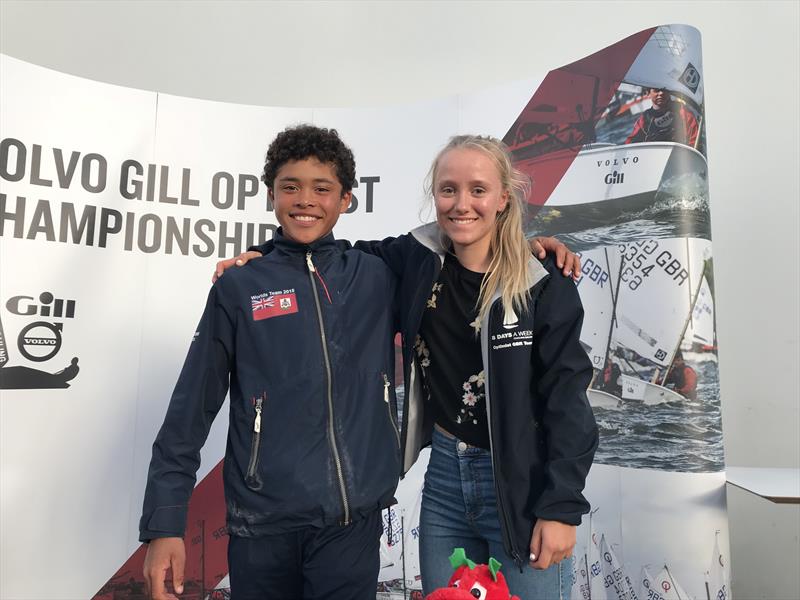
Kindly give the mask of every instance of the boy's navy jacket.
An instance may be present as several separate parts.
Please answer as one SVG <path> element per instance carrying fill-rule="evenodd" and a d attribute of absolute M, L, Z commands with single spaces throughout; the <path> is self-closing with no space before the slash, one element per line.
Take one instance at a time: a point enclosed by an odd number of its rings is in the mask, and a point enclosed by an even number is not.
<path fill-rule="evenodd" d="M 392 504 L 400 470 L 400 443 L 396 420 L 393 335 L 396 329 L 394 312 L 395 276 L 379 258 L 338 245 L 331 234 L 307 246 L 284 238 L 278 230 L 272 252 L 240 269 L 231 269 L 213 286 L 153 449 L 140 526 L 140 540 L 184 535 L 188 504 L 200 462 L 200 450 L 230 387 L 229 429 L 223 469 L 229 533 L 247 538 L 306 527 L 345 523 Z"/>
<path fill-rule="evenodd" d="M 532 255 L 527 266 L 532 280 L 530 308 L 521 315 L 505 315 L 499 297 L 495 297 L 489 316 L 482 322 L 480 330 L 493 467 L 505 549 L 520 568 L 527 561 L 533 526 L 539 518 L 577 525 L 590 507 L 582 492 L 599 441 L 597 427 L 586 394 L 592 375 L 591 364 L 579 341 L 584 311 L 574 282 L 561 274 L 549 255 L 542 264 Z M 403 355 L 405 393 L 401 433 L 404 474 L 414 464 L 421 448 L 430 444 L 433 422 L 425 400 L 414 344 L 433 285 L 438 279 L 446 252 L 437 223 L 430 223 L 400 237 L 370 242 L 356 242 L 355 248 L 380 257 L 398 277 L 397 303 Z M 255 249 L 265 254 L 273 250 L 271 241 Z M 341 248 L 350 248 L 349 242 L 339 240 Z"/>

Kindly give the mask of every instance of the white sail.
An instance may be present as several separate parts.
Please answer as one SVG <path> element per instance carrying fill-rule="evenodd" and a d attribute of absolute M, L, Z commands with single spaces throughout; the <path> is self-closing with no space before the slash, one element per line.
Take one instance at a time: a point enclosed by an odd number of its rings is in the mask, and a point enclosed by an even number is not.
<path fill-rule="evenodd" d="M 719 549 L 718 539 L 715 540 L 710 568 L 706 575 L 706 582 L 709 600 L 731 600 L 730 587 L 728 582 L 727 563 Z"/>
<path fill-rule="evenodd" d="M 585 552 L 577 556 L 573 562 L 573 585 L 570 594 L 570 600 L 591 600 L 589 587 L 588 568 L 587 556 Z"/>
<path fill-rule="evenodd" d="M 642 566 L 639 578 L 639 597 L 643 600 L 658 600 L 658 592 L 654 588 L 653 577 L 647 570 L 646 566 Z"/>
<path fill-rule="evenodd" d="M 591 600 L 608 600 L 603 575 L 602 565 L 597 535 L 594 530 L 592 523 L 592 519 L 590 514 L 589 533 L 589 538 L 587 542 L 587 561 L 589 581 L 589 590 Z"/>
<path fill-rule="evenodd" d="M 406 588 L 410 590 L 422 590 L 422 584 L 420 572 L 419 549 L 419 531 L 420 515 L 422 495 L 422 488 L 420 487 L 419 492 L 410 511 L 403 511 L 403 548 L 404 552 L 403 567 Z"/>
<path fill-rule="evenodd" d="M 382 570 L 392 566 L 394 566 L 395 562 L 391 554 L 385 535 L 382 535 L 379 541 L 380 547 L 379 546 L 380 558 L 380 569 Z"/>
<path fill-rule="evenodd" d="M 229 575 L 225 575 L 215 587 L 214 589 L 223 589 L 230 588 L 230 579 Z"/>
<path fill-rule="evenodd" d="M 665 565 L 661 572 L 653 579 L 653 589 L 658 595 L 651 596 L 651 600 L 694 600 L 681 587 L 667 566 Z"/>
<path fill-rule="evenodd" d="M 697 288 L 697 278 L 701 276 L 704 258 L 710 249 L 710 241 L 695 238 L 648 239 L 625 245 L 622 253 L 615 256 L 622 269 L 619 288 L 617 292 L 616 321 L 612 339 L 617 343 L 635 352 L 641 357 L 661 367 L 666 367 L 670 364 L 684 333 Z"/>
<path fill-rule="evenodd" d="M 399 504 L 382 511 L 383 531 L 380 540 L 381 564 L 378 581 L 393 581 L 403 578 L 402 559 L 403 544 L 402 533 L 402 523 Z"/>
<path fill-rule="evenodd" d="M 692 313 L 692 317 L 685 338 L 688 341 L 708 345 L 714 345 L 714 306 L 713 299 L 708 281 L 703 276 Z"/>
<path fill-rule="evenodd" d="M 603 535 L 600 544 L 600 551 L 602 559 L 602 568 L 607 597 L 613 600 L 639 600 L 637 595 L 634 589 L 634 585 L 630 578 L 624 571 L 613 551 Z"/>
<path fill-rule="evenodd" d="M 644 46 L 624 77 L 625 81 L 639 85 L 660 88 L 665 87 L 689 97 L 699 104 L 703 104 L 704 88 L 700 32 L 692 28 L 680 25 L 666 25 L 658 27 Z"/>
<path fill-rule="evenodd" d="M 584 310 L 584 318 L 580 339 L 592 363 L 594 369 L 604 369 L 609 339 L 613 306 L 613 287 L 616 283 L 616 276 L 610 272 L 607 256 L 609 249 L 604 247 L 578 253 L 581 260 L 581 277 L 576 283 Z M 616 252 L 613 247 L 610 252 Z"/>
<path fill-rule="evenodd" d="M 230 589 L 230 577 L 227 573 L 217 584 L 213 589 L 206 591 L 203 597 L 203 600 L 228 600 L 231 598 Z"/>

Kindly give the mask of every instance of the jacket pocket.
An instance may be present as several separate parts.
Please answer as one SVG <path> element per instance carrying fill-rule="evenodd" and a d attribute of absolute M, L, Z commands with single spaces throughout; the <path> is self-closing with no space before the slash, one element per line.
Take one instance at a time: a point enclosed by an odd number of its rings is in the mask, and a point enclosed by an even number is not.
<path fill-rule="evenodd" d="M 266 400 L 266 394 L 262 393 L 260 397 L 254 399 L 255 415 L 253 423 L 253 428 L 250 455 L 245 480 L 247 487 L 256 491 L 262 489 L 262 481 L 258 471 L 260 455 L 261 435 L 261 418 L 263 405 Z"/>
<path fill-rule="evenodd" d="M 393 413 L 393 408 L 390 399 L 390 391 L 391 383 L 386 373 L 382 372 L 381 374 L 383 379 L 383 399 L 387 409 L 388 417 L 396 438 L 398 448 L 399 450 L 401 445 L 400 438 L 400 434 Z"/>

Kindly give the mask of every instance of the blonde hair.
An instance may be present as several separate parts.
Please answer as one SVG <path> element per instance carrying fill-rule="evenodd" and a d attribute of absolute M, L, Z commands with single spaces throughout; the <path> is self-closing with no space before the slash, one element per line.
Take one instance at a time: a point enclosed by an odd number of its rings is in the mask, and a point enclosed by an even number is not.
<path fill-rule="evenodd" d="M 531 279 L 527 266 L 531 253 L 529 244 L 524 235 L 523 222 L 527 198 L 531 185 L 530 178 L 513 167 L 509 151 L 503 142 L 493 137 L 472 135 L 459 135 L 451 138 L 448 143 L 436 156 L 429 171 L 425 186 L 426 194 L 433 202 L 438 168 L 441 158 L 448 152 L 455 149 L 468 149 L 480 151 L 491 158 L 497 168 L 503 190 L 508 193 L 508 201 L 505 209 L 497 215 L 489 249 L 490 262 L 481 284 L 477 304 L 479 321 L 485 319 L 491 308 L 493 296 L 499 293 L 507 318 L 526 309 L 530 298 Z M 448 247 L 452 244 L 442 231 L 444 246 Z"/>

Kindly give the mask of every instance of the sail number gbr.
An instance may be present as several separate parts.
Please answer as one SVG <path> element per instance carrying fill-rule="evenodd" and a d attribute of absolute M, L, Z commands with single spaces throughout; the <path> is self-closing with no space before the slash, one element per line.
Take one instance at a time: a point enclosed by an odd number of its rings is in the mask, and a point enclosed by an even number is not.
<path fill-rule="evenodd" d="M 678 257 L 674 256 L 669 250 L 662 248 L 659 253 L 659 242 L 651 239 L 619 246 L 623 260 L 622 264 L 621 281 L 632 290 L 636 290 L 643 282 L 645 278 L 649 277 L 654 269 L 660 269 L 681 287 L 688 280 L 689 272 Z"/>

